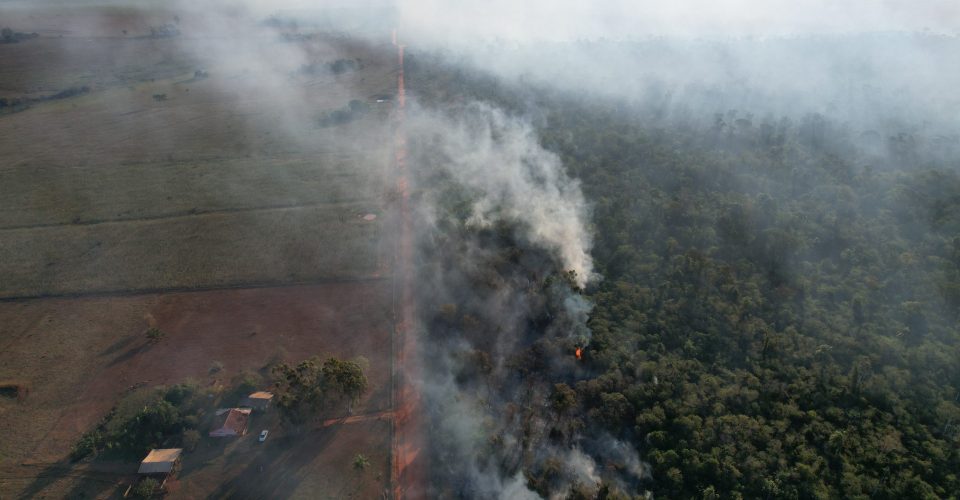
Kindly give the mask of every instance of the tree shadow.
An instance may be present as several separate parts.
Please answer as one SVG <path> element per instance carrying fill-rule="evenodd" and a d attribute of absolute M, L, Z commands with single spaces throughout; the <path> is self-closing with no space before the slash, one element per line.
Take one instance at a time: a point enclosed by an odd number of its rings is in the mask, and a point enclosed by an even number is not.
<path fill-rule="evenodd" d="M 264 449 L 241 472 L 214 491 L 208 498 L 289 498 L 303 480 L 303 469 L 311 464 L 318 455 L 324 451 L 339 431 L 337 426 L 327 428 L 313 429 L 294 435 L 284 436 L 264 444 Z"/>
<path fill-rule="evenodd" d="M 184 459 L 181 471 L 177 474 L 178 480 L 182 480 L 203 469 L 207 463 L 218 457 L 223 456 L 229 443 L 228 438 L 213 438 L 203 435 L 201 444 L 194 449 L 189 451 L 189 460 Z"/>
<path fill-rule="evenodd" d="M 390 394 L 392 389 L 391 384 L 387 383 L 380 386 L 377 391 L 370 394 L 366 401 L 368 406 L 361 411 L 370 412 L 370 413 L 389 410 L 391 407 Z"/>
<path fill-rule="evenodd" d="M 132 347 L 122 354 L 110 361 L 107 366 L 111 367 L 128 361 L 134 357 L 149 350 L 153 345 L 153 343 L 146 341 L 141 344 Z"/>
<path fill-rule="evenodd" d="M 106 356 L 114 353 L 120 350 L 135 341 L 137 337 L 133 336 L 129 336 L 119 340 L 114 343 L 101 352 L 99 356 Z"/>
<path fill-rule="evenodd" d="M 79 469 L 78 465 L 65 458 L 59 461 L 45 465 L 36 475 L 35 479 L 16 497 L 25 500 L 44 496 L 42 492 L 59 481 L 66 479 L 72 479 L 76 482 L 63 498 L 100 498 L 111 489 L 119 490 L 118 481 L 130 475 L 125 472 L 119 472 L 104 470 Z"/>
<path fill-rule="evenodd" d="M 84 478 L 78 481 L 66 494 L 63 498 L 74 499 L 97 498 L 121 498 L 126 485 L 118 484 L 120 476 L 113 480 Z M 113 493 L 108 497 L 104 494 L 113 489 Z"/>
<path fill-rule="evenodd" d="M 37 497 L 39 493 L 59 480 L 69 476 L 69 468 L 71 465 L 66 459 L 61 461 L 49 464 L 40 471 L 35 478 L 21 493 L 18 498 L 24 500 Z"/>

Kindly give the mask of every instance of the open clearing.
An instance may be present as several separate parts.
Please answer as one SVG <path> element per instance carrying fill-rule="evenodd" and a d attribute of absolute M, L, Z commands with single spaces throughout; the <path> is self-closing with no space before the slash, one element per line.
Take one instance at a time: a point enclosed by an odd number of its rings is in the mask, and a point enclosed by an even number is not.
<path fill-rule="evenodd" d="M 52 299 L 0 304 L 0 325 L 4 325 L 0 357 L 0 378 L 27 380 L 32 391 L 23 401 L 0 397 L 0 433 L 7 437 L 0 444 L 0 454 L 6 463 L 52 463 L 61 460 L 82 432 L 93 427 L 124 393 L 134 387 L 171 384 L 193 379 L 206 385 L 225 384 L 241 370 L 258 370 L 277 358 L 295 363 L 313 354 L 346 358 L 362 356 L 368 359 L 371 390 L 354 409 L 355 413 L 371 413 L 389 409 L 390 399 L 392 300 L 388 281 L 312 286 L 191 292 L 129 297 L 96 297 L 76 299 Z M 152 323 L 166 334 L 158 344 L 149 344 L 144 333 Z M 223 369 L 210 374 L 214 362 L 222 363 Z M 383 433 L 384 448 L 388 450 L 388 435 Z"/>
<path fill-rule="evenodd" d="M 41 102 L 24 111 L 0 115 L 0 151 L 6 152 L 0 174 L 0 297 L 25 297 L 102 292 L 336 280 L 371 277 L 380 273 L 382 222 L 361 220 L 362 215 L 386 211 L 391 195 L 383 174 L 389 162 L 389 107 L 377 106 L 372 97 L 391 83 L 389 67 L 375 51 L 347 54 L 362 63 L 359 70 L 345 75 L 299 74 L 296 66 L 276 68 L 276 74 L 257 75 L 235 60 L 217 60 L 203 49 L 214 51 L 223 41 L 201 42 L 186 51 L 176 39 L 154 40 L 111 38 L 94 40 L 99 44 L 140 47 L 152 55 L 160 44 L 170 64 L 182 68 L 202 67 L 207 75 L 197 78 L 190 69 L 175 75 L 161 67 L 152 77 L 134 82 L 92 81 L 90 93 L 66 99 Z M 92 50 L 102 58 L 88 57 L 92 74 L 114 73 L 111 64 L 135 64 L 132 56 L 113 61 L 101 51 L 65 37 L 52 40 L 43 38 L 5 47 L 0 53 L 0 67 L 40 80 L 37 93 L 57 90 L 44 76 L 61 68 L 56 61 L 75 60 L 74 51 Z M 352 99 L 374 102 L 363 116 L 337 127 L 319 127 L 317 116 L 346 105 Z M 298 51 L 297 63 L 313 64 L 344 56 L 320 41 L 310 41 L 312 49 Z M 271 39 L 261 50 L 295 51 L 292 43 Z M 4 95 L 26 95 L 25 85 L 17 84 Z M 317 60 L 304 59 L 303 53 L 314 54 Z"/>
<path fill-rule="evenodd" d="M 0 497 L 116 497 L 136 470 L 136 464 L 100 461 L 72 465 L 64 460 L 72 445 L 130 391 L 193 380 L 205 386 L 222 387 L 241 371 L 256 371 L 277 360 L 297 362 L 313 355 L 367 358 L 370 390 L 353 409 L 356 416 L 390 412 L 393 331 L 392 234 L 396 197 L 388 172 L 392 158 L 391 101 L 377 99 L 394 91 L 395 67 L 387 32 L 381 48 L 321 34 L 289 39 L 237 20 L 234 33 L 209 33 L 207 20 L 188 12 L 79 7 L 48 9 L 16 7 L 5 12 L 4 24 L 41 37 L 0 47 L 0 98 L 27 100 L 30 106 L 0 111 L 0 380 L 29 389 L 19 400 L 11 389 L 0 396 Z M 391 422 L 385 417 L 359 418 L 346 424 L 291 431 L 270 415 L 254 417 L 249 436 L 217 443 L 205 437 L 196 451 L 185 454 L 182 474 L 170 484 L 170 497 L 376 498 L 389 488 Z M 176 21 L 182 36 L 150 39 L 150 28 Z M 339 109 L 363 110 L 332 126 L 320 120 Z M 342 58 L 354 69 L 336 75 L 321 69 Z M 153 345 L 144 335 L 149 327 L 159 328 L 165 336 Z M 360 472 L 351 466 L 356 453 L 366 456 L 370 465 Z M 48 99 L 65 89 L 87 88 L 67 98 Z M 266 443 L 256 442 L 261 427 L 272 431 Z"/>
<path fill-rule="evenodd" d="M 389 422 L 385 420 L 314 429 L 294 434 L 274 430 L 263 444 L 258 442 L 256 433 L 225 441 L 206 440 L 194 451 L 184 456 L 181 473 L 168 483 L 168 498 L 276 498 L 336 500 L 350 498 L 365 500 L 382 497 L 389 472 Z M 119 498 L 135 475 L 136 465 L 112 463 L 66 467 L 45 464 L 0 468 L 0 488 L 19 497 L 58 498 Z M 353 466 L 351 458 L 361 453 L 369 462 L 362 471 Z"/>
<path fill-rule="evenodd" d="M 0 298 L 117 291 L 226 286 L 373 278 L 378 270 L 378 223 L 361 220 L 362 206 L 335 207 L 325 206 L 294 209 L 274 209 L 251 212 L 219 213 L 133 222 L 2 231 L 3 245 L 0 249 L 0 271 L 6 278 L 0 289 Z"/>

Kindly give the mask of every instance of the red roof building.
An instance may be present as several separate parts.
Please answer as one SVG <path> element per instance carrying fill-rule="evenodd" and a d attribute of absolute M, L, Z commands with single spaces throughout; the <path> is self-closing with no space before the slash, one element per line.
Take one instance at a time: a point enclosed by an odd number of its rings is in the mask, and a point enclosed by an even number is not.
<path fill-rule="evenodd" d="M 245 434 L 248 426 L 251 409 L 230 408 L 218 411 L 217 414 L 219 418 L 219 426 L 210 431 L 209 437 L 237 437 Z"/>

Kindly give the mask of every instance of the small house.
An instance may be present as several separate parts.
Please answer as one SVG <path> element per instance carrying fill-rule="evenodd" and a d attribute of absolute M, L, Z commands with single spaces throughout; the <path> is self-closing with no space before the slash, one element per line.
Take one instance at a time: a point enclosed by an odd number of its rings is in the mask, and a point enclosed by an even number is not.
<path fill-rule="evenodd" d="M 269 392 L 259 391 L 260 392 L 255 392 L 244 398 L 241 402 L 240 407 L 246 407 L 261 411 L 268 410 L 272 402 L 273 394 Z"/>
<path fill-rule="evenodd" d="M 246 434 L 251 409 L 231 408 L 219 410 L 217 413 L 218 418 L 216 427 L 208 433 L 210 437 L 237 437 Z"/>
<path fill-rule="evenodd" d="M 143 460 L 139 468 L 138 473 L 142 475 L 161 476 L 165 477 L 172 474 L 179 466 L 182 449 L 153 449 Z"/>

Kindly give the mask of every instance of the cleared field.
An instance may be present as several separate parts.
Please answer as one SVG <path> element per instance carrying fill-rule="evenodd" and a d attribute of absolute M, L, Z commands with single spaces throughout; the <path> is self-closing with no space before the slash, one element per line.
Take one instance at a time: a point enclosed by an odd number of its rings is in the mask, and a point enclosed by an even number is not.
<path fill-rule="evenodd" d="M 242 370 L 259 370 L 273 360 L 296 362 L 312 355 L 368 358 L 370 391 L 354 408 L 356 416 L 390 410 L 393 313 L 391 286 L 393 183 L 387 173 L 392 157 L 391 102 L 376 102 L 395 88 L 393 52 L 385 31 L 383 48 L 327 35 L 284 37 L 255 20 L 236 18 L 205 19 L 190 11 L 75 7 L 35 8 L 6 2 L 2 25 L 42 37 L 0 47 L 0 97 L 30 99 L 30 107 L 0 110 L 0 381 L 24 388 L 0 392 L 0 497 L 111 497 L 137 467 L 128 463 L 69 464 L 64 460 L 71 446 L 131 390 L 192 380 L 217 388 Z M 377 418 L 289 435 L 273 416 L 253 422 L 271 430 L 270 440 L 260 445 L 254 435 L 219 445 L 206 440 L 184 459 L 184 472 L 170 486 L 173 497 L 377 498 L 389 487 L 390 422 Z M 182 34 L 172 38 L 149 38 L 150 28 L 174 22 Z M 42 100 L 70 87 L 87 87 L 89 91 L 67 98 Z M 166 334 L 159 343 L 149 344 L 144 332 L 154 325 Z M 350 463 L 357 452 L 370 459 L 367 470 L 355 471 Z M 343 109 L 353 114 L 331 126 L 323 118 Z M 349 70 L 334 74 L 327 68 L 341 59 Z"/>
<path fill-rule="evenodd" d="M 0 97 L 35 97 L 52 94 L 71 87 L 83 86 L 98 87 L 133 83 L 154 78 L 171 78 L 190 71 L 197 63 L 181 55 L 172 44 L 165 40 L 147 39 L 130 39 L 121 44 L 112 39 L 89 39 L 79 42 L 74 38 L 40 38 L 12 47 L 5 47 L 0 53 Z M 103 71 L 109 66 L 113 66 L 116 71 Z"/>
<path fill-rule="evenodd" d="M 367 160 L 378 160 L 385 151 L 387 110 L 373 102 L 369 113 L 349 124 L 338 127 L 321 128 L 317 120 L 324 112 L 344 107 L 352 100 L 368 100 L 391 81 L 389 73 L 372 65 L 346 76 L 309 78 L 297 76 L 294 68 L 279 69 L 263 75 L 228 66 L 203 66 L 210 76 L 196 80 L 192 71 L 170 78 L 158 78 L 127 85 L 92 89 L 89 93 L 71 98 L 41 102 L 24 111 L 0 115 L 0 149 L 12 153 L 5 158 L 4 165 L 60 166 L 115 165 L 261 157 L 323 155 L 348 155 L 364 162 L 357 164 L 363 170 Z M 8 50 L 31 51 L 31 42 L 23 42 Z M 281 49 L 291 50 L 291 45 L 273 41 Z"/>
<path fill-rule="evenodd" d="M 42 2 L 23 0 L 7 0 L 3 3 L 5 24 L 24 32 L 37 32 L 42 35 L 53 37 L 105 37 L 136 36 L 148 34 L 151 26 L 156 26 L 170 22 L 177 13 L 159 6 L 146 10 L 129 6 L 115 5 L 90 6 L 93 2 L 70 4 L 55 3 L 46 5 Z"/>
<path fill-rule="evenodd" d="M 381 175 L 355 168 L 349 157 L 329 156 L 320 158 L 249 158 L 156 164 L 134 164 L 118 166 L 93 165 L 67 168 L 48 165 L 22 166 L 0 169 L 0 229 L 53 225 L 80 224 L 185 215 L 215 211 L 331 203 L 375 204 L 385 193 Z"/>
<path fill-rule="evenodd" d="M 115 298 L 52 299 L 0 304 L 0 379 L 17 378 L 30 386 L 30 395 L 24 399 L 0 398 L 0 452 L 7 466 L 25 462 L 54 463 L 62 459 L 81 433 L 91 428 L 130 387 L 170 384 L 192 379 L 208 384 L 223 384 L 243 369 L 256 370 L 279 358 L 293 363 L 312 355 L 368 358 L 371 390 L 355 408 L 355 414 L 388 410 L 390 398 L 392 304 L 388 282 L 197 292 Z M 310 481 L 338 481 L 340 472 L 335 468 L 315 470 Z M 166 334 L 158 344 L 150 345 L 143 332 L 153 323 Z M 223 465 L 231 467 L 260 456 L 240 453 Z M 314 449 L 310 459 L 324 463 L 334 459 Z M 359 439 L 389 441 L 386 427 L 380 434 Z M 203 481 L 196 488 L 216 488 L 222 483 Z M 223 364 L 223 370 L 211 374 L 209 369 L 215 361 Z M 367 423 L 345 425 L 353 430 Z M 11 492 L 12 482 L 0 491 Z M 201 464 L 217 457 L 197 459 Z M 388 453 L 389 444 L 382 445 L 383 453 Z M 352 456 L 337 458 L 347 463 Z M 191 482 L 187 474 L 184 487 Z"/>
<path fill-rule="evenodd" d="M 17 91 L 53 91 L 72 82 L 49 83 L 70 73 L 92 89 L 89 93 L 66 99 L 41 102 L 24 111 L 0 116 L 0 250 L 0 298 L 179 288 L 200 288 L 366 278 L 380 273 L 382 220 L 365 221 L 363 214 L 383 215 L 392 196 L 384 174 L 390 156 L 389 107 L 371 98 L 394 84 L 389 56 L 363 45 L 313 36 L 293 42 L 252 30 L 253 41 L 189 38 L 205 33 L 203 23 L 183 13 L 183 38 L 155 39 L 125 37 L 36 39 L 3 47 L 0 58 L 5 83 Z M 82 9 L 66 9 L 72 19 L 45 10 L 18 16 L 26 24 L 88 28 L 89 18 L 113 27 L 135 22 L 141 27 L 175 16 L 171 13 L 140 14 L 124 9 L 109 9 L 99 18 Z M 318 118 L 334 110 L 344 109 L 351 100 L 368 103 L 365 112 L 338 126 L 322 127 Z M 301 69 L 312 65 L 323 68 L 333 60 L 355 60 L 354 70 L 339 74 Z M 203 68 L 203 75 L 194 75 L 193 68 Z"/>
<path fill-rule="evenodd" d="M 210 484 L 220 485 L 212 493 L 213 498 L 275 498 L 336 500 L 349 498 L 360 499 L 381 498 L 389 480 L 390 441 L 389 421 L 383 420 L 317 429 L 293 435 L 281 433 L 270 437 L 264 444 L 257 443 L 255 437 L 247 437 L 228 452 L 208 459 L 202 449 L 185 462 L 183 472 L 171 488 L 173 495 L 182 498 L 195 498 L 211 495 Z M 354 468 L 351 460 L 359 453 L 368 459 L 369 465 L 362 470 Z"/>
<path fill-rule="evenodd" d="M 226 441 L 206 440 L 184 457 L 181 472 L 167 483 L 167 498 L 222 498 L 361 499 L 382 498 L 383 492 L 388 491 L 390 450 L 389 422 L 373 420 L 351 425 L 314 429 L 294 434 L 286 433 L 282 428 L 273 430 L 265 443 L 258 443 L 256 433 Z M 15 493 L 18 497 L 61 498 L 120 498 L 135 476 L 136 465 L 111 463 L 67 467 L 56 464 L 34 464 L 0 468 L 0 491 Z M 274 428 L 270 416 L 254 416 L 254 427 Z M 354 467 L 351 460 L 361 453 L 369 463 L 363 470 Z"/>
<path fill-rule="evenodd" d="M 2 231 L 0 249 L 0 298 L 183 288 L 199 288 L 359 279 L 378 277 L 380 255 L 379 220 L 365 221 L 359 216 L 375 207 L 359 205 L 329 206 L 210 214 L 142 221 Z"/>

